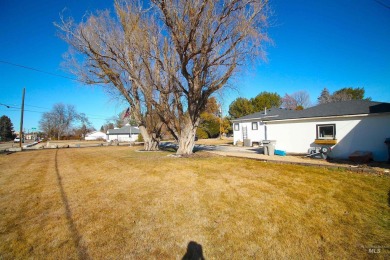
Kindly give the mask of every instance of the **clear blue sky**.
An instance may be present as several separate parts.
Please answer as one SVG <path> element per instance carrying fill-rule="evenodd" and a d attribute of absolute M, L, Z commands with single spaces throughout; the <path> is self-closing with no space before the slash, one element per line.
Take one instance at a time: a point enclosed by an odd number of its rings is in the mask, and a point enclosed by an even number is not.
<path fill-rule="evenodd" d="M 301 90 L 308 90 L 314 105 L 322 89 L 326 86 L 331 92 L 344 87 L 364 87 L 367 95 L 375 101 L 390 102 L 390 0 L 329 0 L 325 1 L 307 0 L 284 1 L 280 0 L 270 0 L 273 11 L 269 33 L 275 44 L 266 48 L 268 62 L 259 62 L 237 77 L 231 84 L 239 91 L 227 91 L 224 102 L 224 113 L 232 101 L 239 96 L 250 98 L 263 91 L 278 92 L 281 96 Z M 77 0 L 59 1 L 46 0 L 26 1 L 0 0 L 0 60 L 23 65 L 58 74 L 70 76 L 61 70 L 62 55 L 67 49 L 66 44 L 56 36 L 56 29 L 52 23 L 59 20 L 59 14 L 66 8 L 66 13 L 79 20 L 85 12 L 112 7 L 112 2 L 104 0 Z M 79 112 L 87 114 L 97 130 L 109 118 L 119 113 L 127 106 L 111 98 L 102 91 L 101 87 L 86 87 L 74 81 L 0 63 L 0 103 L 20 108 L 22 89 L 26 88 L 24 129 L 27 131 L 34 127 L 38 128 L 38 123 L 43 112 L 50 110 L 55 103 L 73 104 Z M 20 124 L 20 109 L 0 107 L 0 115 L 6 115 L 10 117 L 17 132 Z"/>

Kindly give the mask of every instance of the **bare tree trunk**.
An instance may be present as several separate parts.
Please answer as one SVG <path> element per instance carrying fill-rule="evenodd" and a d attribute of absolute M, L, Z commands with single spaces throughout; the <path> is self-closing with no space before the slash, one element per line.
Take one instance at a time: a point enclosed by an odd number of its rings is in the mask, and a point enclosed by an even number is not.
<path fill-rule="evenodd" d="M 143 126 L 139 126 L 139 129 L 144 140 L 144 150 L 147 151 L 158 151 L 159 149 L 159 144 L 160 140 L 154 136 L 148 133 L 146 128 Z"/>
<path fill-rule="evenodd" d="M 197 127 L 192 125 L 193 124 L 186 124 L 181 130 L 181 132 L 179 140 L 179 146 L 176 154 L 181 155 L 190 155 L 193 153 L 193 149 L 195 144 L 195 136 Z"/>
<path fill-rule="evenodd" d="M 149 141 L 144 141 L 144 150 L 147 151 L 158 151 L 159 149 L 159 142 L 158 142 L 152 138 L 151 138 L 149 139 L 147 140 Z"/>

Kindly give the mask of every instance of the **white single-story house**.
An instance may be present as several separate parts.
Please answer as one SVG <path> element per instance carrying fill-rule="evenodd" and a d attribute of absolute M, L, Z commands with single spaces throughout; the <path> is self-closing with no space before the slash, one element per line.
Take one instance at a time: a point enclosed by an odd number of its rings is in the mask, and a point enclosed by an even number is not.
<path fill-rule="evenodd" d="M 290 154 L 297 153 L 307 153 L 310 147 L 331 146 L 332 150 L 328 157 L 334 158 L 345 159 L 355 151 L 367 151 L 372 152 L 374 161 L 384 161 L 388 160 L 388 149 L 385 143 L 386 138 L 390 138 L 390 103 L 377 102 L 362 100 L 353 100 L 323 104 L 308 108 L 300 111 L 277 108 L 267 109 L 265 111 L 252 114 L 233 120 L 234 144 L 245 139 L 247 143 L 260 142 L 264 140 L 276 140 L 275 149 L 283 150 Z"/>
<path fill-rule="evenodd" d="M 138 127 L 133 127 L 128 124 L 121 128 L 111 129 L 110 128 L 107 132 L 107 141 L 111 141 L 128 142 L 134 142 L 138 140 L 138 136 L 140 132 Z"/>
<path fill-rule="evenodd" d="M 96 140 L 101 139 L 105 140 L 107 139 L 107 135 L 104 133 L 99 131 L 95 131 L 87 134 L 86 133 L 85 140 L 91 141 L 89 140 Z"/>

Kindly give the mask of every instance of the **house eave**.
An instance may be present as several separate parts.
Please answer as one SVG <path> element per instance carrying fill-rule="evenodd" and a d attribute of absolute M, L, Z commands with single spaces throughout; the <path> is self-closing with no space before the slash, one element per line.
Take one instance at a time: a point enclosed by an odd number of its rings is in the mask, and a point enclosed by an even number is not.
<path fill-rule="evenodd" d="M 385 114 L 385 113 L 382 113 L 378 114 L 359 114 L 347 115 L 329 116 L 308 117 L 304 118 L 284 119 L 277 120 L 279 119 L 273 120 L 263 120 L 264 122 L 269 123 L 288 122 L 300 121 L 317 120 L 337 119 L 341 119 L 346 118 L 344 119 L 353 118 L 364 117 L 381 115 Z M 387 114 L 390 114 L 390 113 L 386 113 Z"/>
<path fill-rule="evenodd" d="M 261 121 L 266 121 L 263 119 L 274 118 L 279 116 L 277 115 L 273 115 L 275 116 L 267 116 L 254 118 L 244 119 L 235 119 L 230 121 L 234 123 L 240 122 Z"/>
<path fill-rule="evenodd" d="M 262 121 L 267 123 L 280 122 L 300 121 L 315 120 L 320 119 L 318 120 L 329 119 L 352 118 L 361 117 L 375 116 L 386 115 L 390 115 L 390 112 L 386 112 L 384 113 L 374 113 L 366 114 L 368 113 L 362 114 L 341 115 L 327 116 L 307 117 L 298 118 L 286 119 L 277 119 L 278 116 L 261 117 L 246 119 L 240 119 L 230 120 L 234 123 L 246 122 L 257 121 Z"/>

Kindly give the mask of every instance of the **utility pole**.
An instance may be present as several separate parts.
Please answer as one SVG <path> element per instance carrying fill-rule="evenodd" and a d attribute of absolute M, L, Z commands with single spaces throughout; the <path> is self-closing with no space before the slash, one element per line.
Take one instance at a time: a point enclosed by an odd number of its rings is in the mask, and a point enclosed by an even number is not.
<path fill-rule="evenodd" d="M 22 97 L 21 115 L 20 128 L 20 132 L 19 137 L 20 135 L 20 140 L 19 145 L 22 150 L 22 142 L 24 138 L 23 133 L 23 124 L 24 110 L 24 106 L 25 92 L 25 88 L 23 88 Z"/>

